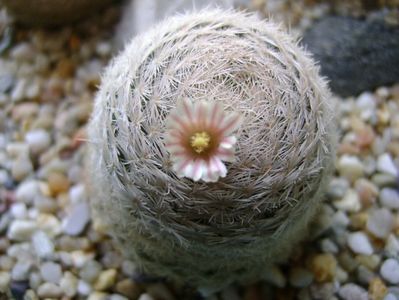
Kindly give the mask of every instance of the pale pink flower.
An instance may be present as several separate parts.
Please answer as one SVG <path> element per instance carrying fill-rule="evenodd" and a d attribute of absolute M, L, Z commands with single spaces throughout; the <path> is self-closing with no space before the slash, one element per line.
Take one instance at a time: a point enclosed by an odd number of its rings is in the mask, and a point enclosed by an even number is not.
<path fill-rule="evenodd" d="M 215 182 L 221 177 L 225 177 L 227 173 L 227 169 L 223 161 L 230 162 L 234 160 L 234 146 L 237 140 L 232 134 L 237 128 L 240 122 L 240 116 L 236 113 L 232 112 L 228 113 L 224 111 L 222 105 L 218 103 L 181 101 L 168 117 L 166 124 L 166 132 L 165 145 L 171 156 L 172 167 L 179 177 L 188 177 L 195 181 L 202 180 L 206 182 Z"/>

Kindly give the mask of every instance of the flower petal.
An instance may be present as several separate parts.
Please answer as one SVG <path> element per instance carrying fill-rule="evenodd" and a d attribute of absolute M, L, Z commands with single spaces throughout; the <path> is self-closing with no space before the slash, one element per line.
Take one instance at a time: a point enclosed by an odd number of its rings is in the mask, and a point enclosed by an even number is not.
<path fill-rule="evenodd" d="M 227 149 L 231 149 L 234 145 L 236 143 L 237 139 L 235 136 L 231 136 L 227 137 L 224 137 L 220 143 L 220 147 Z"/>
<path fill-rule="evenodd" d="M 223 119 L 221 123 L 218 127 L 219 132 L 226 136 L 230 135 L 233 131 L 237 129 L 241 122 L 241 117 L 239 114 L 232 112 Z"/>

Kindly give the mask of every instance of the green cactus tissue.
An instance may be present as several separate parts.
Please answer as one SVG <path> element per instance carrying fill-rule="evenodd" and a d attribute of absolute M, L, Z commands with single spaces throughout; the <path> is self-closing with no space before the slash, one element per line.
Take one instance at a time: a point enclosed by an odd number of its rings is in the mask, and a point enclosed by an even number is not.
<path fill-rule="evenodd" d="M 231 11 L 207 10 L 200 12 L 172 17 L 133 39 L 105 70 L 89 126 L 89 178 L 94 221 L 115 239 L 125 256 L 133 261 L 146 273 L 163 276 L 199 287 L 221 287 L 233 281 L 243 281 L 261 277 L 266 267 L 286 259 L 292 249 L 306 234 L 307 227 L 322 201 L 324 189 L 332 169 L 336 139 L 333 108 L 329 91 L 314 62 L 293 38 L 272 22 L 259 20 L 254 15 Z"/>

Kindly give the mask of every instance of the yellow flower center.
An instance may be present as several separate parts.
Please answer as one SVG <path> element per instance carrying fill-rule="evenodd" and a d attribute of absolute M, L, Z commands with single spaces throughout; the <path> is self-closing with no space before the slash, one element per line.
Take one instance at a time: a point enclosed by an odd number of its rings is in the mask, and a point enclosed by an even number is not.
<path fill-rule="evenodd" d="M 209 148 L 211 139 L 210 135 L 207 132 L 203 131 L 202 132 L 198 132 L 192 135 L 190 139 L 190 144 L 194 151 L 198 153 L 201 153 Z"/>

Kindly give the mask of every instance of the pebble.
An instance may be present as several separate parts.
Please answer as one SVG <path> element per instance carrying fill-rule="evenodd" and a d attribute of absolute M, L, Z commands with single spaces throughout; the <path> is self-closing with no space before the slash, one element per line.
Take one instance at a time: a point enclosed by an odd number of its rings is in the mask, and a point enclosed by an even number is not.
<path fill-rule="evenodd" d="M 54 252 L 54 245 L 50 238 L 47 235 L 47 234 L 42 231 L 38 231 L 33 234 L 32 239 L 32 244 L 35 251 L 39 258 L 50 258 L 53 256 Z"/>
<path fill-rule="evenodd" d="M 81 234 L 86 226 L 90 220 L 90 210 L 89 206 L 86 202 L 82 202 L 74 205 L 71 210 L 67 217 L 63 220 L 62 224 L 63 230 L 66 234 L 74 236 Z"/>
<path fill-rule="evenodd" d="M 62 270 L 60 265 L 56 263 L 52 262 L 44 262 L 40 267 L 40 272 L 42 277 L 45 281 L 57 284 L 59 283 L 62 277 Z"/>
<path fill-rule="evenodd" d="M 368 294 L 366 290 L 365 290 L 361 287 L 355 284 L 351 283 L 347 283 L 340 288 L 338 292 L 339 296 L 344 300 L 368 300 Z"/>
<path fill-rule="evenodd" d="M 29 146 L 31 151 L 34 155 L 37 155 L 43 152 L 49 147 L 51 143 L 51 139 L 50 134 L 46 131 L 42 129 L 38 129 L 27 132 L 25 136 L 25 140 Z"/>
<path fill-rule="evenodd" d="M 385 247 L 385 251 L 387 252 L 388 256 L 397 257 L 399 257 L 399 239 L 395 237 L 395 235 L 394 234 L 390 234 L 386 240 Z"/>
<path fill-rule="evenodd" d="M 399 175 L 398 173 L 398 169 L 393 161 L 393 160 L 390 154 L 386 153 L 385 153 L 381 155 L 380 155 L 377 160 L 377 170 L 383 173 L 385 173 L 393 176 L 396 177 Z"/>
<path fill-rule="evenodd" d="M 343 198 L 345 194 L 349 188 L 350 185 L 347 179 L 339 177 L 341 178 L 334 178 L 330 181 L 327 192 L 327 195 L 333 199 L 336 199 Z"/>
<path fill-rule="evenodd" d="M 338 247 L 331 239 L 326 238 L 321 241 L 321 248 L 323 252 L 327 253 L 331 253 L 335 254 L 339 252 L 339 248 Z"/>
<path fill-rule="evenodd" d="M 74 266 L 79 269 L 83 267 L 86 262 L 93 259 L 95 255 L 95 253 L 91 252 L 86 252 L 79 250 L 77 250 L 70 253 L 73 266 Z"/>
<path fill-rule="evenodd" d="M 61 297 L 63 293 L 61 288 L 55 284 L 54 283 L 46 282 L 45 282 L 38 287 L 37 292 L 39 297 L 46 298 L 59 298 Z"/>
<path fill-rule="evenodd" d="M 21 181 L 31 174 L 33 170 L 33 165 L 31 161 L 28 157 L 23 156 L 18 158 L 13 162 L 11 172 L 12 177 L 17 181 Z"/>
<path fill-rule="evenodd" d="M 114 285 L 116 279 L 117 271 L 114 269 L 107 269 L 109 270 L 102 271 L 99 275 L 94 285 L 95 290 L 100 291 L 104 291 L 108 289 L 112 286 Z"/>
<path fill-rule="evenodd" d="M 27 204 L 32 204 L 35 198 L 39 193 L 40 195 L 40 190 L 38 182 L 34 180 L 28 180 L 23 182 L 18 186 L 18 187 L 15 194 L 16 200 L 19 202 L 23 202 Z"/>
<path fill-rule="evenodd" d="M 95 292 L 91 293 L 87 299 L 88 300 L 107 300 L 108 296 L 108 294 L 101 292 Z"/>
<path fill-rule="evenodd" d="M 349 189 L 341 200 L 335 201 L 333 203 L 336 208 L 340 210 L 351 212 L 356 212 L 360 211 L 361 207 L 361 204 L 358 193 L 354 190 L 353 189 Z"/>
<path fill-rule="evenodd" d="M 373 175 L 371 179 L 373 183 L 380 187 L 386 187 L 395 186 L 396 184 L 396 177 L 392 175 L 383 173 L 377 173 Z"/>
<path fill-rule="evenodd" d="M 87 296 L 92 292 L 92 288 L 90 284 L 82 280 L 79 280 L 78 283 L 77 290 L 78 294 L 83 296 Z"/>
<path fill-rule="evenodd" d="M 293 287 L 302 288 L 309 286 L 312 282 L 314 277 L 312 273 L 306 269 L 302 268 L 293 268 L 290 270 L 289 281 L 290 283 Z"/>
<path fill-rule="evenodd" d="M 313 257 L 311 261 L 310 267 L 312 272 L 313 272 L 315 279 L 318 282 L 326 282 L 330 281 L 335 277 L 337 266 L 337 262 L 335 257 L 331 254 L 327 253 L 328 254 L 319 254 Z"/>
<path fill-rule="evenodd" d="M 74 205 L 75 204 L 82 202 L 83 202 L 86 200 L 86 196 L 85 187 L 83 184 L 76 184 L 69 189 L 69 197 L 70 203 Z"/>
<path fill-rule="evenodd" d="M 373 254 L 373 249 L 371 244 L 367 236 L 364 232 L 358 232 L 350 233 L 347 238 L 347 241 L 348 245 L 353 252 L 358 254 L 362 254 L 369 255 Z"/>
<path fill-rule="evenodd" d="M 389 293 L 382 299 L 385 300 L 398 300 L 398 299 L 394 294 L 390 293 Z"/>
<path fill-rule="evenodd" d="M 399 263 L 397 259 L 393 258 L 387 258 L 389 259 L 385 260 L 381 266 L 380 271 L 381 276 L 388 282 L 392 284 L 399 284 Z"/>
<path fill-rule="evenodd" d="M 141 292 L 141 289 L 138 284 L 137 284 L 132 280 L 128 278 L 127 278 L 120 281 L 116 284 L 115 290 L 122 295 L 123 295 L 130 298 L 137 299 L 139 296 Z"/>
<path fill-rule="evenodd" d="M 279 267 L 275 265 L 272 266 L 267 268 L 266 268 L 265 272 L 262 274 L 263 279 L 277 287 L 282 288 L 286 285 L 286 279 L 283 273 Z"/>
<path fill-rule="evenodd" d="M 35 272 L 31 272 L 29 276 L 29 287 L 33 289 L 37 290 L 37 289 L 43 282 L 43 280 L 40 274 L 41 273 Z"/>
<path fill-rule="evenodd" d="M 59 235 L 62 231 L 62 229 L 61 222 L 53 215 L 45 213 L 38 213 L 40 214 L 36 217 L 37 221 L 37 226 L 46 233 L 49 237 L 53 238 Z"/>
<path fill-rule="evenodd" d="M 376 209 L 372 211 L 371 212 L 367 221 L 367 223 L 366 227 L 368 231 L 378 238 L 386 238 L 390 233 L 394 225 L 394 218 L 392 214 L 389 210 L 385 208 L 380 208 L 382 209 Z"/>
<path fill-rule="evenodd" d="M 358 283 L 365 285 L 369 285 L 370 282 L 374 279 L 376 275 L 368 268 L 362 265 L 360 265 L 356 270 L 356 278 Z"/>
<path fill-rule="evenodd" d="M 68 192 L 70 184 L 68 179 L 63 173 L 57 172 L 53 172 L 49 174 L 48 179 L 49 188 L 53 195 L 57 195 L 63 193 Z"/>
<path fill-rule="evenodd" d="M 383 300 L 388 291 L 388 289 L 384 283 L 380 278 L 376 277 L 377 278 L 372 279 L 369 285 L 369 290 L 368 288 L 370 298 L 373 300 Z"/>
<path fill-rule="evenodd" d="M 364 167 L 358 157 L 344 154 L 346 155 L 342 155 L 338 161 L 337 165 L 337 169 L 341 176 L 345 177 L 346 178 L 351 181 L 354 181 L 359 178 L 363 176 L 364 172 Z"/>
<path fill-rule="evenodd" d="M 25 219 L 27 216 L 27 208 L 25 204 L 23 203 L 15 203 L 11 205 L 10 210 L 11 215 L 16 219 Z"/>
<path fill-rule="evenodd" d="M 142 293 L 138 299 L 139 300 L 155 300 L 152 296 L 146 293 L 143 294 Z"/>
<path fill-rule="evenodd" d="M 28 280 L 29 278 L 29 274 L 32 267 L 32 263 L 28 262 L 17 262 L 14 266 L 12 270 L 11 275 L 12 280 L 17 281 L 21 281 Z"/>
<path fill-rule="evenodd" d="M 398 190 L 391 188 L 383 188 L 380 192 L 379 198 L 382 205 L 388 208 L 393 209 L 399 209 L 399 194 Z"/>
<path fill-rule="evenodd" d="M 11 276 L 8 272 L 0 271 L 0 293 L 3 292 L 5 292 L 8 288 L 11 280 Z"/>
<path fill-rule="evenodd" d="M 37 226 L 36 222 L 27 220 L 18 220 L 18 219 L 13 221 L 10 225 L 7 233 L 7 237 L 12 240 L 19 241 L 25 241 L 30 240 L 32 235 L 37 228 Z"/>
<path fill-rule="evenodd" d="M 64 275 L 60 281 L 60 287 L 65 295 L 70 298 L 75 297 L 75 296 L 77 293 L 78 283 L 78 279 L 70 272 L 68 271 L 64 273 Z"/>
<path fill-rule="evenodd" d="M 102 268 L 101 264 L 94 260 L 90 260 L 86 262 L 79 273 L 80 278 L 89 283 L 93 283 L 98 277 L 102 269 Z"/>

